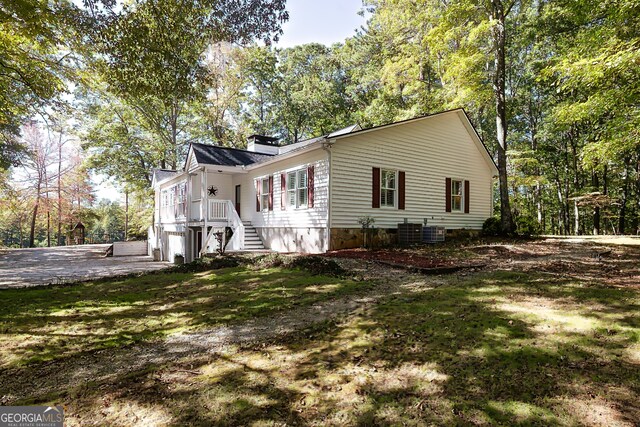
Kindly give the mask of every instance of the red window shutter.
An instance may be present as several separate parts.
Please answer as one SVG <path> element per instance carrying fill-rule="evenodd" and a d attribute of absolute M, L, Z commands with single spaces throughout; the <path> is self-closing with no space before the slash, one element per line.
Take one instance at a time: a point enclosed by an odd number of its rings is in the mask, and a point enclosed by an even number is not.
<path fill-rule="evenodd" d="M 259 212 L 261 211 L 260 200 L 260 192 L 261 182 L 260 180 L 256 180 L 255 182 L 256 192 L 256 211 Z"/>
<path fill-rule="evenodd" d="M 469 213 L 470 201 L 470 184 L 468 180 L 464 180 L 464 213 Z"/>
<path fill-rule="evenodd" d="M 285 173 L 281 173 L 281 208 L 282 210 L 286 210 L 286 202 L 287 198 L 286 187 L 286 175 Z"/>
<path fill-rule="evenodd" d="M 268 208 L 271 212 L 273 209 L 273 196 L 274 188 L 273 175 L 270 175 L 268 180 L 269 190 L 268 204 Z"/>
<path fill-rule="evenodd" d="M 403 171 L 399 171 L 398 174 L 398 209 L 401 210 L 405 210 L 405 172 Z"/>
<path fill-rule="evenodd" d="M 372 171 L 372 208 L 380 208 L 381 188 L 381 173 L 380 168 L 374 167 Z"/>
<path fill-rule="evenodd" d="M 446 212 L 451 212 L 451 178 L 446 178 L 445 183 L 446 190 L 445 188 L 446 199 L 445 204 L 446 208 Z"/>
<path fill-rule="evenodd" d="M 312 165 L 308 167 L 307 174 L 308 184 L 307 182 L 308 194 L 308 207 L 313 209 L 314 205 L 314 165 Z"/>

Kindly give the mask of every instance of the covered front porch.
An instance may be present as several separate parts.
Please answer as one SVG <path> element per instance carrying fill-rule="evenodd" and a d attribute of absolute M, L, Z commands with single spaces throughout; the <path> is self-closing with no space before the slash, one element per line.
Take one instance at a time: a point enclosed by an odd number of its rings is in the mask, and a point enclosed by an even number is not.
<path fill-rule="evenodd" d="M 253 228 L 249 218 L 241 218 L 242 190 L 249 191 L 251 189 L 243 189 L 239 179 L 245 173 L 243 169 L 233 168 L 214 168 L 203 166 L 190 172 L 188 183 L 191 189 L 187 193 L 185 248 L 185 257 L 188 262 L 203 256 L 208 253 L 216 253 L 221 245 L 225 245 L 225 251 L 238 251 L 265 250 L 265 248 L 255 229 Z"/>

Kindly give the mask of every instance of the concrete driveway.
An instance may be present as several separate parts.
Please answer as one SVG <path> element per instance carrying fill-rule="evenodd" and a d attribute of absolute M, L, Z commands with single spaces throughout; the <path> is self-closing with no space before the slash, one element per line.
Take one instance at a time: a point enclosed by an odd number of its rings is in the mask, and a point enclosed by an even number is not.
<path fill-rule="evenodd" d="M 89 245 L 47 248 L 14 249 L 0 250 L 0 289 L 24 287 L 49 284 L 66 283 L 104 277 L 109 277 L 141 272 L 160 270 L 169 267 L 170 263 L 162 262 L 153 262 L 151 257 L 143 256 L 103 257 L 109 245 Z"/>

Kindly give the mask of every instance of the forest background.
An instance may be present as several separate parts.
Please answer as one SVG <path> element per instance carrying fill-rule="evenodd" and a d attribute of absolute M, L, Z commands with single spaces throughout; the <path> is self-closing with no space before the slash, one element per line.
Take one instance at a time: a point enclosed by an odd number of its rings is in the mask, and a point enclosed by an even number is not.
<path fill-rule="evenodd" d="M 522 226 L 553 234 L 638 234 L 640 220 L 640 3 L 630 0 L 503 1 L 499 0 L 365 0 L 361 8 L 367 23 L 342 44 L 306 44 L 284 49 L 272 47 L 288 17 L 285 0 L 194 0 L 76 1 L 21 0 L 0 2 L 0 242 L 8 246 L 40 246 L 64 244 L 68 230 L 81 221 L 95 241 L 144 237 L 151 220 L 151 169 L 181 167 L 191 141 L 243 148 L 248 134 L 257 133 L 279 137 L 282 143 L 291 143 L 357 123 L 365 128 L 463 106 L 500 168 L 495 203 L 502 233 L 513 234 Z M 111 178 L 126 196 L 126 203 L 96 200 L 91 173 Z"/>

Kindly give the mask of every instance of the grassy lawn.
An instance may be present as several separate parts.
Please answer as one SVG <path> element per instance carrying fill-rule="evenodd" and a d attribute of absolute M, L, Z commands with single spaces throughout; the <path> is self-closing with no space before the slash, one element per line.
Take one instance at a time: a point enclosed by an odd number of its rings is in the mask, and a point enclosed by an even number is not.
<path fill-rule="evenodd" d="M 103 280 L 71 286 L 0 291 L 0 367 L 17 366 L 65 357 L 85 351 L 122 346 L 183 331 L 193 331 L 267 315 L 299 305 L 306 305 L 352 292 L 365 290 L 368 284 L 324 276 L 312 275 L 304 271 L 273 268 L 259 270 L 239 267 L 201 273 L 159 273 L 119 280 Z"/>
<path fill-rule="evenodd" d="M 640 417 L 640 287 L 622 285 L 571 270 L 571 274 L 536 271 L 491 271 L 435 277 L 402 276 L 379 301 L 366 304 L 337 320 L 312 324 L 308 329 L 255 344 L 231 345 L 214 352 L 194 352 L 178 359 L 146 364 L 144 368 L 58 389 L 29 403 L 57 403 L 67 405 L 67 425 L 205 425 L 532 425 L 573 426 L 577 425 L 634 426 Z M 194 331 L 264 316 L 342 296 L 368 293 L 373 283 L 311 275 L 305 271 L 277 268 L 238 267 L 203 273 L 163 273 L 115 281 L 102 281 L 67 287 L 0 292 L 3 303 L 0 314 L 2 364 L 23 373 L 42 365 L 39 361 L 58 358 L 64 371 L 71 373 L 99 360 L 80 357 L 83 352 L 158 338 L 180 331 Z M 631 278 L 624 269 L 618 275 Z"/>
<path fill-rule="evenodd" d="M 451 279 L 435 289 L 416 283 L 382 302 L 337 323 L 323 323 L 312 329 L 269 344 L 251 348 L 232 347 L 214 356 L 195 357 L 186 364 L 159 366 L 102 387 L 99 392 L 82 390 L 68 397 L 73 413 L 102 414 L 107 424 L 124 424 L 133 413 L 141 422 L 156 425 L 416 425 L 634 425 L 640 417 L 640 322 L 638 318 L 639 292 L 540 274 L 494 272 Z M 74 422 L 84 424 L 90 419 L 79 416 Z"/>

